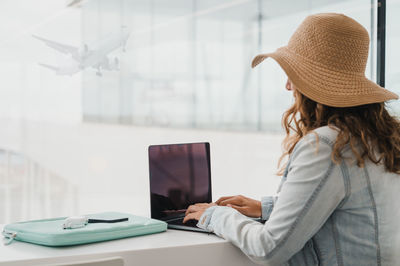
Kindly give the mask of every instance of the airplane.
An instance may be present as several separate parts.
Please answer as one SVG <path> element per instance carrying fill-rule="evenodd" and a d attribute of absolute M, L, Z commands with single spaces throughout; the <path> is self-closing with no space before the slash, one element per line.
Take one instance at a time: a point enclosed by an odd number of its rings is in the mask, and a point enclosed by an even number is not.
<path fill-rule="evenodd" d="M 129 38 L 130 33 L 125 30 L 124 26 L 121 32 L 111 34 L 90 47 L 86 44 L 84 44 L 80 47 L 71 46 L 53 41 L 34 35 L 31 36 L 43 42 L 48 46 L 56 50 L 61 53 L 68 55 L 68 57 L 63 60 L 59 66 L 55 66 L 43 63 L 38 64 L 42 66 L 55 71 L 57 75 L 67 75 L 71 76 L 87 68 L 91 67 L 97 69 L 96 75 L 102 76 L 102 70 L 119 70 L 119 61 L 118 57 L 111 58 L 106 55 L 121 47 L 124 52 L 126 51 L 126 44 Z"/>
<path fill-rule="evenodd" d="M 81 0 L 67 0 L 66 2 L 66 6 L 69 7 L 80 7 L 87 1 Z"/>

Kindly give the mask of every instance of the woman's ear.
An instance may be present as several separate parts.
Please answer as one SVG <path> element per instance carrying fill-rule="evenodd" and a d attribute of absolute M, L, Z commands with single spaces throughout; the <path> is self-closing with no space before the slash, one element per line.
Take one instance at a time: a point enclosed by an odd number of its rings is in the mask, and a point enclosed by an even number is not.
<path fill-rule="evenodd" d="M 292 84 L 290 80 L 288 79 L 287 78 L 286 86 L 285 86 L 288 91 L 291 91 L 292 89 Z"/>
<path fill-rule="evenodd" d="M 286 89 L 289 91 L 293 91 L 294 90 L 293 85 L 293 84 L 290 80 L 289 78 L 286 82 Z"/>

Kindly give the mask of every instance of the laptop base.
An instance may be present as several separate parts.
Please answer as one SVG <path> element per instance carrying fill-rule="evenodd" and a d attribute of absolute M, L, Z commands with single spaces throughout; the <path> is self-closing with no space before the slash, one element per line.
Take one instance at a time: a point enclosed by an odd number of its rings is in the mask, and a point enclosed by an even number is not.
<path fill-rule="evenodd" d="M 212 233 L 200 228 L 196 227 L 194 227 L 182 225 L 168 224 L 168 229 L 183 230 L 187 231 L 191 231 L 205 233 L 212 234 Z"/>

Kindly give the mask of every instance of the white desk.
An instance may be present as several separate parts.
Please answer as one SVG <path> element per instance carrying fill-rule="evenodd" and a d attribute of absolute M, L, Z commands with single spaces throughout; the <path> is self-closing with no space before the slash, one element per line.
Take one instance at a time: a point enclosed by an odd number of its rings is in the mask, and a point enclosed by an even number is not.
<path fill-rule="evenodd" d="M 85 260 L 118 256 L 123 258 L 126 266 L 135 265 L 148 265 L 177 266 L 181 265 L 190 266 L 201 266 L 205 265 L 212 266 L 226 265 L 235 266 L 256 265 L 249 260 L 241 251 L 230 243 L 214 235 L 201 233 L 173 230 L 169 230 L 163 233 L 104 242 L 70 247 L 47 247 L 16 241 L 7 246 L 0 244 L 0 266 L 21 266 L 38 265 Z M 0 225 L 0 230 L 2 231 L 3 225 Z"/>

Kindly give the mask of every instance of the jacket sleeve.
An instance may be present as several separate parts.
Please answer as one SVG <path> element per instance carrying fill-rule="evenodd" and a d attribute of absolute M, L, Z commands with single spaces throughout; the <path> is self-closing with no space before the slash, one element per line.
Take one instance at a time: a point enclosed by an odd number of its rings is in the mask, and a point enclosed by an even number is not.
<path fill-rule="evenodd" d="M 262 215 L 261 216 L 262 220 L 268 220 L 273 209 L 275 202 L 277 198 L 276 196 L 266 196 L 261 198 L 261 210 Z"/>
<path fill-rule="evenodd" d="M 304 246 L 307 241 L 319 230 L 339 204 L 345 197 L 345 185 L 338 166 L 331 161 L 331 146 L 327 143 L 317 139 L 314 134 L 309 134 L 297 144 L 291 157 L 286 180 L 282 186 L 269 218 L 264 225 L 253 220 L 228 207 L 214 206 L 207 209 L 199 219 L 198 226 L 216 234 L 230 241 L 244 252 L 254 262 L 267 265 L 279 265 L 287 261 Z"/>

